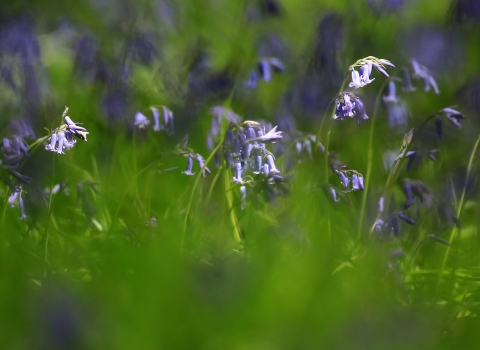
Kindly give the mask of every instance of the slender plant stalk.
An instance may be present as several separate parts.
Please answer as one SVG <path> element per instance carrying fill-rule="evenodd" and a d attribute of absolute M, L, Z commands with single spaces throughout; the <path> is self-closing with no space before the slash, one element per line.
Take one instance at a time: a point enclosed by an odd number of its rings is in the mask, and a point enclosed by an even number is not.
<path fill-rule="evenodd" d="M 233 228 L 233 232 L 234 240 L 238 243 L 242 242 L 241 241 L 241 236 L 238 221 L 233 205 L 234 200 L 233 199 L 233 191 L 229 190 L 228 187 L 230 177 L 229 175 L 229 171 L 225 170 L 227 171 L 222 172 L 224 173 L 225 195 L 226 195 L 227 209 L 229 213 L 230 220 Z"/>
<path fill-rule="evenodd" d="M 335 108 L 333 108 L 328 119 L 329 125 L 324 144 L 324 183 L 328 185 L 329 173 L 329 146 L 331 133 L 333 126 L 332 120 L 335 114 Z M 327 219 L 327 228 L 328 232 L 327 233 L 329 238 L 329 242 L 332 243 L 331 222 L 331 216 L 328 208 Z M 321 135 L 323 127 L 327 114 L 329 106 L 333 102 L 330 102 L 323 116 L 318 133 L 318 139 L 321 140 Z M 343 91 L 346 81 L 348 77 L 348 73 L 343 80 L 339 90 L 338 95 Z"/>
<path fill-rule="evenodd" d="M 52 160 L 52 175 L 50 191 L 49 196 L 48 206 L 48 210 L 47 223 L 45 231 L 45 238 L 44 259 L 44 273 L 43 277 L 46 278 L 47 274 L 47 266 L 48 254 L 49 234 L 50 224 L 52 212 L 52 202 L 53 194 L 54 182 L 55 168 L 56 154 L 54 154 L 54 156 Z"/>
<path fill-rule="evenodd" d="M 205 161 L 204 165 L 196 175 L 195 178 L 194 182 L 189 198 L 185 215 L 183 231 L 181 246 L 181 251 L 183 254 L 184 246 L 184 242 L 186 233 L 188 218 L 190 213 L 191 207 L 196 190 L 197 187 L 201 176 L 202 176 L 203 172 L 215 155 L 220 149 L 223 145 L 223 142 L 220 142 L 211 153 Z"/>
<path fill-rule="evenodd" d="M 206 203 L 209 203 L 214 188 L 216 183 L 218 180 L 222 170 L 223 170 L 223 164 L 222 164 L 217 171 L 212 182 L 208 191 L 206 199 Z"/>
<path fill-rule="evenodd" d="M 456 215 L 459 220 L 463 208 L 466 190 L 472 169 L 473 161 L 478 147 L 480 142 L 480 134 L 477 138 L 470 156 L 467 168 L 467 173 L 465 179 L 464 187 L 463 187 L 459 202 L 458 202 Z M 451 248 L 447 246 L 443 259 L 438 280 L 437 285 L 437 290 L 441 282 L 441 277 L 444 270 L 449 257 L 449 255 Z M 451 231 L 448 241 L 451 245 L 456 235 L 458 239 L 459 230 L 455 225 Z"/>
<path fill-rule="evenodd" d="M 373 159 L 373 138 L 375 127 L 375 122 L 377 118 L 377 114 L 379 109 L 380 103 L 381 94 L 386 85 L 388 81 L 385 80 L 378 92 L 376 98 L 375 102 L 374 111 L 371 118 L 370 124 L 369 141 L 367 149 L 367 169 L 365 173 L 365 187 L 363 193 L 361 204 L 360 211 L 359 223 L 357 233 L 357 238 L 360 239 L 362 230 L 366 206 L 366 202 L 368 195 Z"/>

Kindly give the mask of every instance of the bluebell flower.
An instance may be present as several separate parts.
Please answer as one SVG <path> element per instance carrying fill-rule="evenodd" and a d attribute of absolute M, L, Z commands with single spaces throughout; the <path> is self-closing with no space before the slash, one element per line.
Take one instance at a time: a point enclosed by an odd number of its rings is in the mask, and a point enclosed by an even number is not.
<path fill-rule="evenodd" d="M 353 117 L 355 115 L 353 109 L 354 111 L 355 106 L 355 102 L 352 102 L 349 94 L 344 94 L 343 98 L 344 100 L 344 106 L 342 106 L 342 108 L 344 112 L 345 115 L 349 117 Z"/>
<path fill-rule="evenodd" d="M 137 112 L 135 116 L 135 120 L 134 125 L 137 126 L 142 129 L 149 125 L 150 124 L 150 120 L 142 113 L 141 112 Z"/>
<path fill-rule="evenodd" d="M 440 93 L 437 84 L 435 80 L 427 68 L 422 65 L 419 64 L 416 60 L 412 59 L 411 61 L 414 72 L 413 76 L 414 78 L 423 79 L 424 83 L 424 91 L 430 91 L 431 87 L 437 95 L 438 94 Z"/>
<path fill-rule="evenodd" d="M 363 191 L 364 189 L 364 178 L 362 174 L 358 174 L 358 179 L 359 189 Z"/>
<path fill-rule="evenodd" d="M 275 173 L 273 174 L 280 173 L 280 172 L 276 167 L 274 161 L 273 156 L 269 154 L 266 158 L 267 158 L 267 163 L 269 167 L 269 173 Z"/>
<path fill-rule="evenodd" d="M 355 100 L 354 113 L 355 118 L 357 121 L 358 126 L 362 120 L 365 120 L 369 118 L 366 113 L 365 108 L 361 99 L 358 98 Z"/>
<path fill-rule="evenodd" d="M 338 177 L 341 183 L 345 190 L 348 190 L 348 186 L 350 181 L 348 177 L 342 172 L 340 171 L 336 171 Z"/>
<path fill-rule="evenodd" d="M 349 87 L 358 88 L 359 88 L 364 86 L 361 81 L 360 79 L 360 75 L 358 71 L 354 70 L 353 69 L 351 74 L 352 76 L 352 81 L 353 82 L 349 83 Z"/>
<path fill-rule="evenodd" d="M 271 68 L 269 62 L 265 59 L 261 59 L 258 64 L 258 68 L 260 75 L 265 82 L 270 82 L 271 80 L 272 73 L 271 72 Z"/>
<path fill-rule="evenodd" d="M 380 219 L 377 219 L 374 224 L 375 229 L 377 233 L 381 233 L 381 232 L 383 229 L 385 225 L 385 224 L 384 220 Z"/>
<path fill-rule="evenodd" d="M 200 169 L 202 169 L 203 168 L 205 164 L 205 160 L 204 159 L 200 154 L 197 154 L 195 155 Z M 205 177 L 206 175 L 211 173 L 208 167 L 205 167 L 203 171 L 202 172 L 202 176 Z"/>
<path fill-rule="evenodd" d="M 255 171 L 252 173 L 256 174 L 260 174 L 262 172 L 263 166 L 263 157 L 261 155 L 257 155 L 256 158 L 256 164 L 255 162 L 256 167 Z"/>
<path fill-rule="evenodd" d="M 87 134 L 88 134 L 87 130 L 83 127 L 77 125 L 72 121 L 70 117 L 66 116 L 65 117 L 65 122 L 67 126 L 66 129 L 68 131 L 77 137 L 81 139 L 86 141 Z"/>
<path fill-rule="evenodd" d="M 349 68 L 352 72 L 352 81 L 349 85 L 349 87 L 360 88 L 374 81 L 374 79 L 369 79 L 372 72 L 372 68 L 374 68 L 379 72 L 387 77 L 389 77 L 388 73 L 386 72 L 385 67 L 396 68 L 390 61 L 383 59 L 379 59 L 375 57 L 370 56 L 359 60 Z M 359 67 L 360 72 L 356 72 L 355 67 Z"/>
<path fill-rule="evenodd" d="M 192 172 L 193 166 L 193 158 L 189 155 L 188 154 L 187 169 L 184 171 L 181 172 L 187 175 L 192 176 L 196 173 Z"/>
<path fill-rule="evenodd" d="M 167 132 L 169 134 L 173 134 L 174 132 L 174 121 L 173 112 L 166 107 L 164 106 L 162 106 L 164 121 L 164 128 Z"/>
<path fill-rule="evenodd" d="M 336 108 L 334 118 L 335 119 L 343 120 L 348 117 L 356 119 L 358 124 L 363 120 L 368 119 L 363 103 L 361 99 L 350 93 L 343 92 L 335 101 L 336 103 Z"/>
<path fill-rule="evenodd" d="M 238 163 L 235 163 L 235 173 L 233 179 L 232 177 L 232 182 L 243 184 L 242 171 L 242 166 L 240 162 L 236 162 Z"/>
<path fill-rule="evenodd" d="M 282 131 L 276 131 L 277 127 L 276 125 L 275 127 L 265 134 L 263 131 L 259 130 L 258 133 L 260 135 L 255 138 L 246 140 L 244 141 L 248 143 L 251 142 L 263 142 L 261 143 L 270 142 L 274 142 L 277 140 L 282 138 Z"/>
<path fill-rule="evenodd" d="M 384 210 L 384 197 L 382 197 L 384 196 L 380 197 L 378 205 L 379 210 L 378 208 L 379 213 L 382 213 Z"/>
<path fill-rule="evenodd" d="M 449 121 L 455 126 L 461 130 L 462 126 L 459 121 L 467 118 L 460 112 L 459 111 L 452 108 L 444 108 L 439 111 L 439 112 L 446 116 Z"/>
<path fill-rule="evenodd" d="M 244 210 L 246 203 L 246 189 L 245 185 L 241 185 L 243 186 L 240 186 L 241 200 L 241 209 Z"/>
<path fill-rule="evenodd" d="M 262 58 L 260 59 L 258 64 L 258 68 L 260 75 L 265 82 L 270 82 L 272 78 L 272 69 L 276 71 L 277 72 L 281 72 L 285 70 L 285 66 L 284 65 L 279 58 L 271 57 L 269 58 Z"/>
<path fill-rule="evenodd" d="M 353 174 L 352 177 L 352 189 L 353 191 L 358 190 L 360 189 L 359 184 L 358 178 L 357 174 Z"/>
<path fill-rule="evenodd" d="M 47 139 L 45 143 L 45 149 L 49 151 L 56 152 L 60 154 L 64 154 L 64 150 L 68 150 L 74 147 L 76 143 L 74 136 L 82 140 L 87 141 L 87 136 L 89 133 L 86 128 L 78 125 L 68 116 L 66 114 L 68 110 L 68 106 L 64 111 L 63 116 L 64 121 L 59 128 L 55 129 L 52 133 Z"/>
<path fill-rule="evenodd" d="M 388 87 L 388 95 L 382 97 L 387 109 L 388 123 L 390 127 L 398 128 L 407 124 L 408 113 L 406 108 L 406 104 L 401 99 L 397 97 L 396 92 L 396 85 L 394 81 L 390 81 Z"/>
<path fill-rule="evenodd" d="M 360 80 L 363 86 L 364 86 L 374 81 L 376 79 L 370 79 L 370 77 L 372 70 L 373 63 L 370 61 L 366 64 L 361 66 L 359 70 L 360 71 L 359 76 L 360 74 Z"/>
<path fill-rule="evenodd" d="M 158 109 L 154 107 L 150 107 L 151 111 L 152 109 L 152 114 L 154 119 L 154 123 L 153 130 L 155 131 L 159 131 L 163 128 L 162 127 L 160 123 L 160 119 Z"/>
<path fill-rule="evenodd" d="M 329 191 L 332 198 L 334 202 L 340 202 L 340 198 L 338 197 L 337 196 L 337 191 L 331 186 L 329 186 Z"/>
<path fill-rule="evenodd" d="M 253 70 L 250 74 L 249 80 L 245 82 L 244 86 L 249 89 L 256 89 L 258 84 L 258 76 L 256 72 L 254 71 Z"/>
<path fill-rule="evenodd" d="M 388 85 L 388 95 L 382 97 L 383 101 L 387 103 L 395 103 L 399 100 L 396 95 L 396 87 L 395 82 L 391 80 Z"/>
<path fill-rule="evenodd" d="M 16 187 L 12 193 L 10 195 L 7 201 L 7 202 L 12 208 L 15 207 L 15 204 L 20 195 L 20 188 L 18 187 Z"/>
<path fill-rule="evenodd" d="M 20 186 L 15 186 L 7 201 L 10 206 L 10 207 L 15 208 L 18 204 L 18 206 L 20 210 L 20 215 L 19 219 L 22 220 L 26 220 L 27 218 L 25 211 L 24 205 L 24 201 L 22 197 L 22 187 Z"/>
<path fill-rule="evenodd" d="M 403 91 L 408 92 L 412 92 L 416 90 L 416 88 L 412 85 L 410 73 L 409 73 L 408 69 L 404 69 L 404 82 Z"/>

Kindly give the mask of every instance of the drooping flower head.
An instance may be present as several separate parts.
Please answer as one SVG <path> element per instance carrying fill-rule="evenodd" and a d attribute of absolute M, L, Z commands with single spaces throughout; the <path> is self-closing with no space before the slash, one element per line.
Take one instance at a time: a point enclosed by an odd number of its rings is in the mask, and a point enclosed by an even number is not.
<path fill-rule="evenodd" d="M 360 121 L 368 119 L 363 103 L 360 98 L 350 93 L 346 92 L 342 92 L 335 100 L 335 110 L 334 119 L 343 120 L 348 117 L 356 119 L 359 125 Z"/>
<path fill-rule="evenodd" d="M 379 59 L 372 56 L 367 57 L 359 60 L 352 65 L 349 68 L 352 73 L 352 81 L 349 85 L 349 87 L 357 88 L 361 88 L 375 80 L 370 78 L 372 72 L 372 68 L 374 68 L 379 72 L 387 77 L 390 77 L 386 71 L 386 67 L 392 68 L 396 68 L 390 61 L 383 59 Z M 356 67 L 359 67 L 359 71 L 355 70 Z"/>
<path fill-rule="evenodd" d="M 68 150 L 74 147 L 76 143 L 74 136 L 82 140 L 87 141 L 87 136 L 89 133 L 86 128 L 80 126 L 76 123 L 72 121 L 70 117 L 65 114 L 69 111 L 67 106 L 62 116 L 63 118 L 63 123 L 58 128 L 54 130 L 50 136 L 46 141 L 45 145 L 45 149 L 51 151 L 56 152 L 60 154 L 64 154 L 64 150 Z"/>

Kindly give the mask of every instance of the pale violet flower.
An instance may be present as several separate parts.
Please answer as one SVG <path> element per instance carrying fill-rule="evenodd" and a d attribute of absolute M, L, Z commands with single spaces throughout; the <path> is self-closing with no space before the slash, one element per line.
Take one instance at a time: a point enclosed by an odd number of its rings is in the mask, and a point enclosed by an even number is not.
<path fill-rule="evenodd" d="M 64 122 L 59 128 L 55 129 L 47 140 L 45 144 L 45 149 L 49 151 L 55 152 L 60 154 L 64 154 L 64 150 L 68 150 L 74 147 L 76 143 L 74 136 L 82 140 L 87 141 L 87 136 L 89 133 L 86 128 L 77 125 L 70 117 L 66 115 L 68 108 L 66 108 L 63 114 Z"/>
<path fill-rule="evenodd" d="M 174 121 L 173 116 L 173 112 L 168 109 L 168 108 L 164 106 L 162 107 L 163 111 L 164 123 L 164 128 L 167 132 L 169 134 L 173 134 L 174 129 L 173 122 Z"/>
<path fill-rule="evenodd" d="M 405 126 L 407 124 L 408 114 L 405 102 L 396 96 L 396 85 L 394 81 L 390 81 L 388 87 L 388 95 L 382 97 L 387 109 L 388 123 L 390 127 L 396 128 Z"/>
<path fill-rule="evenodd" d="M 159 131 L 163 128 L 162 127 L 160 123 L 159 113 L 157 108 L 153 107 L 151 107 L 152 112 L 154 120 L 154 124 L 153 129 L 155 131 Z"/>
<path fill-rule="evenodd" d="M 166 107 L 162 105 L 163 119 L 163 124 L 161 123 L 159 111 L 156 107 L 149 107 L 151 108 L 154 121 L 153 130 L 157 132 L 157 131 L 164 130 L 169 134 L 173 134 L 173 112 Z M 140 113 L 141 114 L 138 118 L 138 124 L 137 123 L 137 115 L 136 118 L 135 125 L 137 125 L 141 128 L 143 128 L 147 125 L 149 125 L 150 121 L 144 115 Z M 147 120 L 145 123 L 145 119 Z"/>
<path fill-rule="evenodd" d="M 358 98 L 355 101 L 354 116 L 357 121 L 358 126 L 362 120 L 365 120 L 369 118 L 367 114 L 366 113 L 365 108 L 362 101 Z"/>
<path fill-rule="evenodd" d="M 376 79 L 370 79 L 369 77 L 372 71 L 372 68 L 373 64 L 370 60 L 367 64 L 360 67 L 360 71 L 359 76 L 360 74 L 360 80 L 363 85 L 366 85 L 374 81 Z"/>
<path fill-rule="evenodd" d="M 369 57 L 359 60 L 349 68 L 352 72 L 352 81 L 349 85 L 349 87 L 360 88 L 374 81 L 376 79 L 369 79 L 372 72 L 372 68 L 374 68 L 379 72 L 387 77 L 389 77 L 388 73 L 386 72 L 385 67 L 396 68 L 390 61 L 383 59 L 378 59 L 374 57 L 370 56 Z M 358 73 L 355 69 L 355 67 L 360 67 Z"/>
<path fill-rule="evenodd" d="M 404 69 L 404 82 L 403 91 L 408 92 L 412 92 L 416 90 L 416 88 L 412 85 L 411 78 L 409 71 L 406 69 Z"/>
<path fill-rule="evenodd" d="M 333 119 L 343 120 L 348 117 L 356 119 L 358 124 L 363 120 L 368 119 L 363 103 L 359 98 L 350 93 L 342 93 L 341 96 L 336 99 L 336 109 Z"/>
<path fill-rule="evenodd" d="M 382 97 L 383 101 L 387 103 L 390 102 L 394 103 L 398 102 L 398 99 L 396 95 L 396 86 L 394 81 L 390 81 L 388 85 L 388 95 Z"/>
<path fill-rule="evenodd" d="M 263 167 L 262 173 L 266 176 L 268 176 L 270 172 L 269 166 L 268 164 L 264 164 Z"/>
<path fill-rule="evenodd" d="M 235 172 L 234 176 L 231 181 L 237 183 L 243 184 L 242 173 L 242 166 L 240 162 L 236 162 L 235 165 Z"/>
<path fill-rule="evenodd" d="M 352 76 L 352 81 L 353 82 L 349 83 L 349 87 L 358 88 L 359 88 L 364 86 L 361 81 L 360 79 L 360 75 L 358 71 L 354 70 L 353 69 L 351 74 Z"/>
<path fill-rule="evenodd" d="M 243 184 L 241 187 L 240 185 L 241 201 L 241 209 L 244 210 L 246 202 L 246 188 Z"/>
<path fill-rule="evenodd" d="M 267 154 L 267 162 L 269 169 L 269 173 L 277 174 L 281 172 L 276 168 L 274 161 L 273 156 L 269 154 L 268 156 Z"/>
<path fill-rule="evenodd" d="M 58 148 L 57 146 L 56 152 L 60 154 L 64 154 L 63 149 L 64 141 L 65 137 L 65 133 L 64 131 L 60 131 L 57 136 L 58 138 Z"/>
<path fill-rule="evenodd" d="M 344 106 L 342 106 L 342 108 L 346 116 L 351 117 L 355 116 L 354 115 L 355 102 L 352 102 L 350 97 L 348 94 L 344 94 L 343 98 L 344 100 Z"/>
<path fill-rule="evenodd" d="M 281 72 L 285 70 L 285 67 L 281 60 L 275 57 L 271 57 L 269 58 L 262 58 L 259 60 L 258 67 L 260 75 L 265 82 L 270 82 L 272 78 L 272 69 L 277 72 Z"/>
<path fill-rule="evenodd" d="M 282 131 L 276 131 L 277 127 L 276 125 L 275 127 L 265 134 L 260 130 L 256 133 L 260 136 L 246 140 L 246 143 L 253 142 L 274 142 L 277 140 L 282 138 Z"/>
<path fill-rule="evenodd" d="M 139 112 L 135 114 L 135 120 L 134 125 L 137 126 L 142 129 L 149 125 L 150 123 L 150 121 L 143 113 Z"/>
<path fill-rule="evenodd" d="M 22 220 L 26 220 L 27 218 L 25 211 L 24 205 L 24 201 L 22 197 L 22 188 L 18 185 L 11 194 L 8 199 L 8 203 L 12 208 L 18 205 L 18 206 L 20 210 L 20 215 L 19 219 Z"/>
<path fill-rule="evenodd" d="M 196 154 L 196 157 L 200 170 L 205 166 L 205 160 L 200 154 Z M 207 175 L 205 174 L 210 174 L 211 172 L 208 167 L 205 167 L 202 172 L 202 176 L 204 177 Z"/>
<path fill-rule="evenodd" d="M 461 112 L 452 108 L 447 107 L 440 110 L 439 113 L 440 113 L 444 114 L 451 123 L 455 126 L 461 130 L 462 126 L 459 121 L 466 118 L 465 117 Z"/>
<path fill-rule="evenodd" d="M 355 191 L 360 189 L 359 185 L 358 176 L 357 174 L 353 174 L 352 177 L 352 190 Z"/>
<path fill-rule="evenodd" d="M 192 176 L 196 173 L 192 172 L 193 164 L 193 159 L 190 155 L 188 158 L 187 167 L 188 168 L 184 171 L 181 172 L 187 175 Z"/>
<path fill-rule="evenodd" d="M 419 64 L 416 60 L 412 59 L 411 61 L 414 72 L 413 76 L 414 78 L 423 79 L 424 83 L 424 90 L 429 92 L 432 88 L 434 90 L 435 94 L 439 94 L 440 92 L 438 88 L 437 84 L 435 80 L 429 71 L 425 66 Z"/>

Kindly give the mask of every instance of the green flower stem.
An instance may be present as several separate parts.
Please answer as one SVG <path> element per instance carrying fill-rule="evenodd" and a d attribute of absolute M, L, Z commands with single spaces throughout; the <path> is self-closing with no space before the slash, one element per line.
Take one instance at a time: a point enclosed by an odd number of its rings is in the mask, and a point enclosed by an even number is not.
<path fill-rule="evenodd" d="M 480 134 L 477 138 L 470 156 L 467 168 L 467 172 L 464 185 L 460 199 L 458 203 L 456 214 L 457 218 L 460 218 L 461 213 L 464 205 L 464 201 L 469 178 L 472 170 L 473 161 L 480 142 Z M 444 255 L 441 267 L 437 284 L 437 290 L 441 282 L 441 278 L 445 269 L 446 264 L 448 260 L 451 248 L 447 247 Z M 455 225 L 451 231 L 448 241 L 451 245 L 456 237 L 458 239 L 459 234 L 459 230 Z"/>
<path fill-rule="evenodd" d="M 201 175 L 202 176 L 203 172 L 215 155 L 221 148 L 223 146 L 223 142 L 220 142 L 211 153 L 205 161 L 204 165 L 199 171 L 196 175 L 195 178 L 192 190 L 191 190 L 189 198 L 185 215 L 183 231 L 181 246 L 181 251 L 183 254 L 184 248 L 184 243 L 186 232 L 188 219 L 190 212 L 193 200 Z"/>
<path fill-rule="evenodd" d="M 380 104 L 381 93 L 385 87 L 388 81 L 385 80 L 378 92 L 376 98 L 375 102 L 374 111 L 371 118 L 370 126 L 369 141 L 367 149 L 367 169 L 365 174 L 364 189 L 361 203 L 359 223 L 357 233 L 357 238 L 360 239 L 362 230 L 364 217 L 366 208 L 366 201 L 367 199 L 372 167 L 373 159 L 373 138 L 375 127 L 375 123 Z"/>

